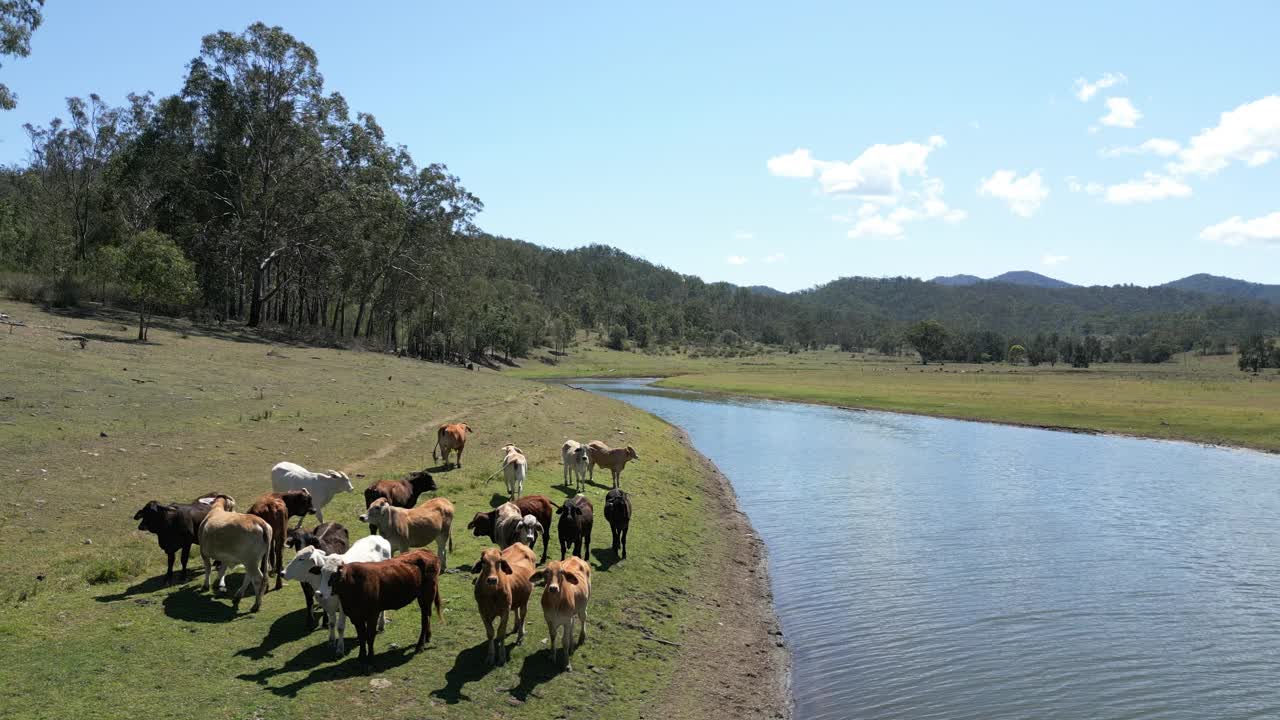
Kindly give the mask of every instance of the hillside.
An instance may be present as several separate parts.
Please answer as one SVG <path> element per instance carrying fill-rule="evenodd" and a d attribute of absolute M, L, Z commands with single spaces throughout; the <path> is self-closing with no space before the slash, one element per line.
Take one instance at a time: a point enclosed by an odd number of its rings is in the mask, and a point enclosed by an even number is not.
<path fill-rule="evenodd" d="M 956 287 L 972 285 L 983 282 L 994 282 L 1037 287 L 1052 288 L 1075 287 L 1073 284 L 1030 271 L 1011 271 L 986 279 L 974 275 L 962 274 L 934 277 L 929 282 L 940 285 Z"/>
<path fill-rule="evenodd" d="M 1280 285 L 1260 284 L 1237 279 L 1201 273 L 1189 276 L 1167 283 L 1162 286 L 1188 291 L 1247 300 L 1257 300 L 1280 304 Z"/>

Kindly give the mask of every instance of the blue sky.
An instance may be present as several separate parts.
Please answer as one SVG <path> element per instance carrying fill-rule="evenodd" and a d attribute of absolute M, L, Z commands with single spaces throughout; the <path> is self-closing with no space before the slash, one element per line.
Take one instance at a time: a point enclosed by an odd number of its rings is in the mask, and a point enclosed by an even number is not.
<path fill-rule="evenodd" d="M 18 109 L 0 114 L 0 162 L 24 162 L 29 147 L 21 124 L 46 121 L 62 110 L 65 96 L 97 92 L 117 104 L 131 91 L 175 92 L 205 33 L 240 29 L 257 20 L 280 25 L 316 49 L 329 88 L 345 94 L 353 109 L 372 113 L 422 163 L 444 161 L 487 204 L 479 224 L 491 232 L 560 248 L 603 242 L 702 278 L 796 290 L 846 275 L 992 274 L 1028 268 L 1081 284 L 1159 283 L 1199 271 L 1280 283 L 1280 3 L 1238 3 L 975 4 L 729 3 L 489 4 L 241 2 L 197 3 L 51 1 L 27 59 L 6 59 L 0 77 L 20 96 Z"/>

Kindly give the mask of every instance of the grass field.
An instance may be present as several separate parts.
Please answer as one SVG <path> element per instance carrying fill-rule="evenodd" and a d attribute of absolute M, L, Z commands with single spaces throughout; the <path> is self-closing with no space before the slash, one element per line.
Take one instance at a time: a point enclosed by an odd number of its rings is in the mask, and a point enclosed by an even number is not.
<path fill-rule="evenodd" d="M 240 333 L 155 327 L 149 344 L 136 344 L 128 315 L 78 318 L 9 302 L 0 307 L 29 326 L 0 332 L 0 477 L 6 490 L 0 520 L 0 630 L 6 660 L 0 668 L 0 715 L 13 718 L 136 717 L 268 718 L 575 717 L 693 716 L 666 693 L 680 669 L 675 641 L 693 627 L 714 623 L 708 604 L 690 601 L 693 580 L 724 560 L 728 539 L 713 532 L 703 515 L 705 470 L 670 426 L 616 401 L 569 389 L 375 354 L 270 344 Z M 357 519 L 365 483 L 430 466 L 435 426 L 446 420 L 467 421 L 475 430 L 460 469 L 435 473 L 443 494 L 457 506 L 451 567 L 473 562 L 486 544 L 463 529 L 471 514 L 500 503 L 501 479 L 484 482 L 499 464 L 498 448 L 510 440 L 525 449 L 532 462 L 525 492 L 565 498 L 557 449 L 566 437 L 630 443 L 641 453 L 623 478 L 636 506 L 628 559 L 614 564 L 602 511 L 604 485 L 588 489 L 598 514 L 593 540 L 594 576 L 589 639 L 574 657 L 575 672 L 561 675 L 551 661 L 540 609 L 531 607 L 528 637 L 502 668 L 484 666 L 484 629 L 474 605 L 469 575 L 449 571 L 442 580 L 446 622 L 433 624 L 433 640 L 421 655 L 411 652 L 418 626 L 416 607 L 397 612 L 378 641 L 374 676 L 391 683 L 374 688 L 351 654 L 336 660 L 326 646 L 327 631 L 306 632 L 297 584 L 267 594 L 259 614 L 233 613 L 228 600 L 199 591 L 198 578 L 163 589 L 164 556 L 152 536 L 138 531 L 131 515 L 149 499 L 185 502 L 209 490 L 227 491 L 245 505 L 269 489 L 269 468 L 286 457 L 313 468 L 350 471 L 358 492 L 339 495 L 328 510 L 358 538 L 368 532 Z M 88 338 L 87 347 L 60 338 L 68 332 Z M 239 571 L 227 583 L 238 588 Z"/>
<path fill-rule="evenodd" d="M 923 367 L 904 359 L 858 358 L 832 350 L 791 355 L 780 353 L 729 359 L 611 351 L 583 344 L 553 365 L 535 361 L 516 371 L 526 376 L 658 376 L 662 386 L 721 393 L 1007 423 L 1120 433 L 1280 451 L 1280 375 L 1273 369 L 1255 376 L 1237 370 L 1233 356 L 1201 357 L 1187 354 L 1161 365 L 1096 364 L 1090 368 L 946 364 Z"/>

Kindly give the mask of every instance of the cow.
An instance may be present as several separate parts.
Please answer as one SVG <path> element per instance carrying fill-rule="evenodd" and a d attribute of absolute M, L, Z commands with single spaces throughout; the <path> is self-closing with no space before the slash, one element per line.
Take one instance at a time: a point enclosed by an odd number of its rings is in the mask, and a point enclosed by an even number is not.
<path fill-rule="evenodd" d="M 502 470 L 509 496 L 512 500 L 522 494 L 523 484 L 527 474 L 528 462 L 526 457 L 519 448 L 511 444 L 506 444 L 502 449 L 504 455 Z"/>
<path fill-rule="evenodd" d="M 461 458 L 469 434 L 475 432 L 470 426 L 464 423 L 455 423 L 440 426 L 437 431 L 437 442 L 432 451 L 433 460 L 441 459 L 445 466 L 449 466 L 449 455 L 450 451 L 456 451 L 456 467 L 461 468 Z M 442 457 L 437 456 L 438 450 Z"/>
<path fill-rule="evenodd" d="M 426 470 L 410 472 L 406 478 L 399 480 L 385 480 L 372 482 L 364 491 L 365 508 L 381 497 L 386 498 L 391 505 L 402 508 L 411 508 L 415 506 L 420 495 L 425 492 L 434 491 L 438 489 L 437 485 L 433 478 Z M 376 527 L 370 526 L 370 533 L 376 533 Z"/>
<path fill-rule="evenodd" d="M 359 658 L 369 672 L 374 650 L 374 640 L 385 611 L 402 608 L 417 599 L 421 615 L 421 626 L 415 650 L 420 653 L 431 638 L 430 611 L 433 602 L 438 616 L 442 620 L 442 605 L 439 584 L 442 569 L 440 559 L 431 551 L 418 549 L 381 562 L 359 562 L 343 563 L 329 574 L 328 581 L 322 583 L 319 591 L 322 599 L 333 594 L 338 597 L 343 613 L 355 626 L 360 649 Z"/>
<path fill-rule="evenodd" d="M 209 511 L 209 505 L 198 501 L 191 504 L 162 504 L 155 500 L 151 500 L 133 516 L 133 520 L 139 520 L 138 530 L 154 533 L 157 537 L 159 546 L 167 555 L 167 571 L 164 578 L 164 586 L 171 585 L 176 555 L 181 552 L 182 579 L 186 580 L 191 546 L 198 543 L 198 527 Z"/>
<path fill-rule="evenodd" d="M 332 595 L 324 596 L 318 590 L 327 583 L 330 574 L 350 562 L 376 562 L 391 558 L 390 545 L 385 538 L 378 536 L 368 536 L 357 541 L 345 553 L 331 554 L 317 547 L 303 547 L 285 569 L 286 578 L 299 581 L 304 587 L 311 586 L 315 594 L 314 599 L 324 612 L 329 632 L 329 643 L 336 655 L 341 656 L 344 652 L 345 616 L 342 612 L 338 598 Z M 308 629 L 314 629 L 314 624 L 309 622 Z M 310 609 L 312 600 L 307 602 Z M 380 621 L 379 630 L 383 629 Z"/>
<path fill-rule="evenodd" d="M 321 550 L 327 554 L 338 555 L 349 551 L 349 535 L 346 528 L 336 523 L 323 523 L 310 530 L 296 528 L 289 531 L 286 545 L 299 554 L 306 548 L 313 548 Z M 313 630 L 317 623 L 313 605 L 314 601 L 314 583 L 309 582 L 310 578 L 292 576 L 288 573 L 288 567 L 293 566 L 292 561 L 283 574 L 286 579 L 299 580 L 306 608 L 307 630 Z M 325 625 L 329 624 L 328 613 L 323 613 Z"/>
<path fill-rule="evenodd" d="M 638 456 L 633 447 L 629 446 L 625 448 L 612 449 L 602 441 L 592 441 L 587 447 L 590 479 L 594 481 L 594 467 L 598 465 L 611 470 L 613 487 L 619 487 L 621 474 L 627 463 L 631 460 L 638 460 Z"/>
<path fill-rule="evenodd" d="M 571 476 L 576 479 L 574 489 L 580 492 L 585 490 L 586 479 L 590 469 L 587 449 L 575 440 L 569 439 L 562 446 L 561 450 L 563 469 L 563 485 L 569 486 Z"/>
<path fill-rule="evenodd" d="M 321 474 L 309 471 L 297 464 L 289 462 L 282 462 L 275 465 L 272 470 L 272 491 L 279 493 L 297 489 L 307 489 L 311 494 L 314 511 L 318 522 L 324 523 L 323 510 L 337 493 L 354 491 L 349 477 L 345 473 L 331 469 Z"/>
<path fill-rule="evenodd" d="M 536 569 L 536 554 L 525 544 L 518 542 L 500 551 L 492 548 L 483 551 L 480 560 L 472 567 L 472 573 L 479 573 L 474 589 L 474 595 L 480 615 L 485 625 L 488 642 L 487 664 L 503 664 L 507 658 L 505 642 L 510 614 L 514 612 L 518 645 L 523 642 L 528 600 L 532 592 L 531 578 Z M 493 624 L 498 620 L 496 635 Z"/>
<path fill-rule="evenodd" d="M 575 646 L 583 643 L 586 638 L 587 610 L 590 597 L 591 569 L 588 563 L 576 556 L 562 562 L 552 561 L 544 568 L 534 573 L 533 580 L 544 585 L 541 603 L 548 629 L 551 652 L 554 660 L 556 656 L 556 635 L 558 630 L 563 632 L 562 644 L 564 651 L 563 670 L 572 671 L 570 662 Z M 574 619 L 581 623 L 580 634 L 575 644 L 573 636 Z"/>
<path fill-rule="evenodd" d="M 590 554 L 590 540 L 593 521 L 593 506 L 585 495 L 579 494 L 564 502 L 556 511 L 560 517 L 557 524 L 561 553 L 561 561 L 565 559 L 568 546 L 573 545 L 573 554 L 585 559 Z M 585 542 L 585 552 L 583 547 Z"/>
<path fill-rule="evenodd" d="M 249 507 L 248 514 L 260 517 L 271 525 L 273 533 L 273 542 L 271 558 L 271 567 L 276 576 L 276 590 L 281 589 L 283 582 L 281 572 L 283 568 L 283 550 L 286 538 L 288 519 L 292 517 L 299 517 L 299 527 L 303 517 L 313 511 L 312 500 L 309 490 L 305 489 L 291 490 L 280 493 L 270 493 L 261 497 Z"/>
<path fill-rule="evenodd" d="M 241 586 L 233 599 L 233 608 L 238 610 L 240 600 L 251 583 L 256 587 L 256 598 L 250 612 L 259 611 L 265 590 L 268 566 L 273 540 L 272 526 L 258 516 L 234 511 L 234 499 L 225 495 L 218 495 L 211 502 L 209 511 L 199 528 L 199 542 L 204 571 L 204 590 L 210 589 L 210 574 L 215 561 L 221 562 L 216 591 L 226 592 L 225 574 L 237 565 L 245 565 L 245 574 Z"/>
<path fill-rule="evenodd" d="M 415 547 L 421 547 L 435 541 L 442 569 L 447 566 L 446 544 L 452 552 L 451 527 L 454 515 L 454 507 L 450 501 L 444 498 L 435 498 L 417 507 L 408 509 L 394 507 L 384 498 L 377 498 L 360 517 L 362 521 L 377 527 L 380 534 L 387 538 L 393 550 L 403 552 Z"/>
<path fill-rule="evenodd" d="M 520 540 L 520 527 L 523 516 L 518 506 L 512 502 L 507 502 L 497 507 L 493 524 L 492 535 L 493 539 L 498 545 L 501 550 Z"/>
<path fill-rule="evenodd" d="M 543 526 L 542 543 L 543 549 L 541 561 L 545 562 L 547 558 L 549 538 L 545 529 L 551 528 L 551 521 L 553 513 L 556 507 L 549 498 L 541 495 L 528 495 L 514 501 L 522 515 L 532 515 L 539 525 Z M 493 531 L 497 513 L 497 509 L 482 513 L 476 513 L 466 528 L 473 530 L 474 537 L 486 537 L 496 542 Z M 532 548 L 532 543 L 526 543 Z"/>
<path fill-rule="evenodd" d="M 619 550 L 621 550 L 621 558 L 625 559 L 627 555 L 626 549 L 627 539 L 632 512 L 632 505 L 629 495 L 619 488 L 613 488 L 606 495 L 604 513 L 612 534 L 612 547 L 615 557 L 619 557 Z"/>

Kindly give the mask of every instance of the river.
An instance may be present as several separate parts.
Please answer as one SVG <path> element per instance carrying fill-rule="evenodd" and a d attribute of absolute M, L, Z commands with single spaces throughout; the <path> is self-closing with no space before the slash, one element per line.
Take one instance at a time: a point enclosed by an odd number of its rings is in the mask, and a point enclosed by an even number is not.
<path fill-rule="evenodd" d="M 696 447 L 730 477 L 741 506 L 768 546 L 776 609 L 794 659 L 792 683 L 797 719 L 836 718 L 1280 718 L 1280 457 L 1183 443 L 1065 433 L 962 421 L 757 400 L 722 399 L 646 387 L 645 381 L 582 381 L 578 386 L 618 398 L 686 429 Z M 633 532 L 643 532 L 642 493 Z"/>

